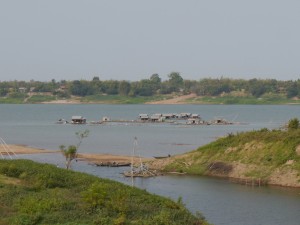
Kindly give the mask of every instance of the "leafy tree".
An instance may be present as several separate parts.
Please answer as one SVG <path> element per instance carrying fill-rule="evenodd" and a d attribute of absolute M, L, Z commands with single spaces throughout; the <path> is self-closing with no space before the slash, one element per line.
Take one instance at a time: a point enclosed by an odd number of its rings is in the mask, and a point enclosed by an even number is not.
<path fill-rule="evenodd" d="M 70 91 L 72 95 L 83 96 L 89 95 L 93 95 L 95 92 L 94 88 L 93 87 L 90 82 L 82 80 L 83 81 L 76 80 L 74 81 L 73 81 L 70 87 Z"/>
<path fill-rule="evenodd" d="M 121 81 L 119 85 L 119 94 L 122 95 L 127 96 L 129 94 L 130 90 L 130 83 L 127 81 Z"/>
<path fill-rule="evenodd" d="M 288 126 L 288 130 L 294 130 L 299 128 L 299 119 L 298 118 L 294 118 L 290 120 L 289 119 Z"/>
<path fill-rule="evenodd" d="M 77 156 L 77 147 L 73 145 L 68 146 L 68 148 L 67 148 L 63 145 L 59 146 L 59 147 L 62 153 L 65 157 L 66 161 L 66 169 L 70 169 L 71 167 L 71 163 Z"/>
<path fill-rule="evenodd" d="M 249 90 L 252 95 L 258 98 L 259 97 L 265 93 L 266 92 L 266 88 L 263 83 L 263 82 L 256 79 L 253 79 L 249 80 Z"/>
<path fill-rule="evenodd" d="M 62 154 L 65 156 L 66 162 L 66 169 L 70 169 L 71 168 L 71 164 L 73 160 L 77 158 L 78 150 L 84 138 L 88 137 L 89 133 L 89 130 L 83 130 L 85 131 L 80 131 L 75 133 L 77 138 L 78 138 L 78 142 L 76 146 L 75 145 L 71 145 L 66 148 L 66 146 L 62 145 L 59 146 L 60 149 Z"/>
<path fill-rule="evenodd" d="M 152 84 L 150 80 L 146 79 L 144 79 L 139 82 L 137 87 L 136 94 L 142 96 L 152 96 L 153 94 Z"/>
<path fill-rule="evenodd" d="M 103 92 L 111 95 L 115 95 L 118 94 L 119 88 L 119 81 L 115 80 L 108 80 L 110 81 L 105 81 L 102 83 L 102 87 L 101 87 Z"/>
<path fill-rule="evenodd" d="M 288 98 L 292 98 L 298 95 L 299 93 L 299 89 L 296 82 L 293 82 L 287 89 L 287 96 Z"/>
<path fill-rule="evenodd" d="M 168 81 L 171 89 L 173 91 L 179 91 L 179 89 L 183 87 L 184 81 L 183 83 L 183 78 L 179 75 L 181 74 L 177 72 L 173 72 L 168 75 L 169 79 Z"/>
<path fill-rule="evenodd" d="M 6 96 L 8 93 L 8 89 L 4 88 L 0 88 L 0 96 Z"/>
<path fill-rule="evenodd" d="M 150 80 L 152 83 L 159 84 L 161 83 L 161 79 L 158 74 L 152 74 L 150 78 Z"/>

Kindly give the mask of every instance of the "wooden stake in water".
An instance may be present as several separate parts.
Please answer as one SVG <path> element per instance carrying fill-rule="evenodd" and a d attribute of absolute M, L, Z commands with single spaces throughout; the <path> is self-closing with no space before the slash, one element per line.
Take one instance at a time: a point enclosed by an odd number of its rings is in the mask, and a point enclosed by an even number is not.
<path fill-rule="evenodd" d="M 12 159 L 12 155 L 14 155 L 16 158 L 17 156 L 14 151 L 11 150 L 4 140 L 0 137 L 0 143 L 2 147 L 6 153 L 10 158 L 11 159 Z M 4 157 L 1 151 L 0 151 L 2 158 L 3 160 L 4 158 Z"/>
<path fill-rule="evenodd" d="M 138 145 L 137 141 L 137 137 L 134 137 L 133 149 L 132 153 L 131 166 L 131 176 L 132 186 L 134 186 L 134 181 L 133 177 L 134 169 L 134 158 L 136 154 L 136 149 Z"/>

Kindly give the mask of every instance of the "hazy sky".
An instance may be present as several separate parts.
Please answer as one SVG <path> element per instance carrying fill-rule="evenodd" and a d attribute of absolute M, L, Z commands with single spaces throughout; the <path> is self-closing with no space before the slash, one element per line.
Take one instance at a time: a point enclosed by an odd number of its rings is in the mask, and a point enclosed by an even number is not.
<path fill-rule="evenodd" d="M 7 80 L 35 80 L 48 81 L 52 79 L 60 80 L 91 79 L 95 76 L 99 76 L 102 80 L 113 79 L 137 80 L 148 78 L 154 73 L 158 73 L 162 79 L 167 79 L 167 74 L 173 71 L 180 72 L 183 78 L 197 80 L 207 77 L 218 78 L 223 77 L 248 79 L 253 78 L 273 78 L 281 80 L 298 79 L 300 74 L 300 0 L 294 0 L 184 0 L 49 0 L 0 0 L 0 81 Z"/>

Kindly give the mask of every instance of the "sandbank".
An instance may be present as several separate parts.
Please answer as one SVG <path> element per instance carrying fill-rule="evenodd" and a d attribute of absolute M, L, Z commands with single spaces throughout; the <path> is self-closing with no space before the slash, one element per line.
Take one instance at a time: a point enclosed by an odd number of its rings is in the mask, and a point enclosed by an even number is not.
<path fill-rule="evenodd" d="M 106 163 L 110 162 L 123 163 L 131 163 L 132 161 L 132 157 L 130 156 L 118 155 L 107 154 L 85 153 L 80 153 L 77 155 L 77 159 L 83 161 L 87 161 L 93 163 Z M 17 154 L 34 154 L 53 153 L 60 153 L 60 151 L 58 150 L 51 150 L 35 148 L 24 145 L 7 145 L 7 147 L 1 146 L 0 144 L 0 152 L 3 156 L 8 154 L 13 155 L 13 153 Z M 134 163 L 138 163 L 141 159 L 137 157 L 133 158 Z M 141 158 L 143 162 L 151 160 L 150 158 Z"/>
<path fill-rule="evenodd" d="M 159 101 L 147 102 L 144 104 L 188 104 L 185 100 L 196 97 L 196 94 L 192 93 L 193 94 L 178 96 L 179 97 L 175 97 L 171 99 L 161 100 Z"/>

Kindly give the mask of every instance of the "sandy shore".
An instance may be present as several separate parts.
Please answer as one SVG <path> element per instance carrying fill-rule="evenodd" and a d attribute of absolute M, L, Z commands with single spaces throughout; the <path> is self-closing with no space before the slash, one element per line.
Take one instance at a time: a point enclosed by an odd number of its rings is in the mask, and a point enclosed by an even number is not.
<path fill-rule="evenodd" d="M 57 100 L 49 101 L 41 102 L 41 104 L 81 104 L 83 103 L 79 101 L 81 100 L 73 99 L 67 99 L 63 100 Z"/>
<path fill-rule="evenodd" d="M 110 162 L 123 163 L 129 163 L 132 161 L 132 157 L 130 156 L 117 155 L 105 154 L 83 153 L 79 153 L 81 154 L 78 154 L 78 160 L 87 161 L 91 162 L 92 163 L 106 163 Z M 18 154 L 34 154 L 53 153 L 60 154 L 60 150 L 51 150 L 39 149 L 23 145 L 8 145 L 5 149 L 4 146 L 0 146 L 0 152 L 3 156 L 8 154 L 13 155 L 13 153 Z M 136 157 L 134 159 L 133 157 L 134 163 L 138 163 L 140 159 Z M 142 158 L 143 163 L 144 162 L 152 159 L 148 158 Z"/>
<path fill-rule="evenodd" d="M 2 144 L 0 147 L 0 153 L 4 155 L 16 153 L 14 154 L 31 154 L 48 153 L 58 153 L 59 151 L 48 150 L 35 148 L 24 145 L 7 145 L 7 147 L 4 147 Z"/>
<path fill-rule="evenodd" d="M 148 102 L 144 104 L 188 104 L 184 101 L 190 98 L 192 98 L 196 97 L 196 94 L 193 93 L 193 94 L 179 96 L 171 99 L 169 99 L 158 101 Z"/>

